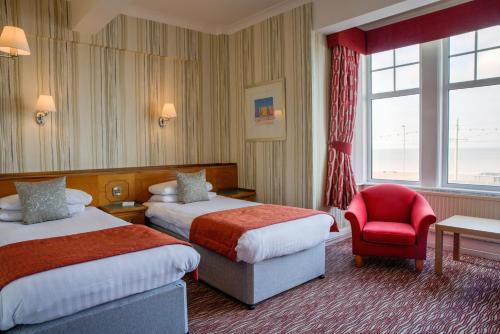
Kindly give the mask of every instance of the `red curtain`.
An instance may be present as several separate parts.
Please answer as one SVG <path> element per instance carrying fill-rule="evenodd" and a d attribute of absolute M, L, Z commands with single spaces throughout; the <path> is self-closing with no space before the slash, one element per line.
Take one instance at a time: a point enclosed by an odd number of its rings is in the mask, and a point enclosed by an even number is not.
<path fill-rule="evenodd" d="M 325 205 L 331 207 L 335 207 L 345 210 L 353 197 L 357 192 L 355 179 L 353 173 L 351 161 L 352 142 L 354 129 L 355 115 L 357 102 L 358 74 L 360 56 L 358 52 L 351 50 L 342 45 L 338 45 L 332 48 L 331 77 L 330 114 L 328 148 L 327 175 L 325 189 Z"/>

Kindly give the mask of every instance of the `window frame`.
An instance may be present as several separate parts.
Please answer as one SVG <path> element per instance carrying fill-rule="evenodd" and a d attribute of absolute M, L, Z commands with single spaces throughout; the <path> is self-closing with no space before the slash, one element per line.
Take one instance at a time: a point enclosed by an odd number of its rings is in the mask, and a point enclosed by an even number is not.
<path fill-rule="evenodd" d="M 422 177 L 421 172 L 421 165 L 422 149 L 421 144 L 422 124 L 421 120 L 422 112 L 421 113 L 422 99 L 422 47 L 419 43 L 419 62 L 414 62 L 402 65 L 396 65 L 395 53 L 395 49 L 393 49 L 393 66 L 381 68 L 372 71 L 372 59 L 371 55 L 367 56 L 366 62 L 367 68 L 366 93 L 367 91 L 367 177 L 367 181 L 371 183 L 385 183 L 411 185 L 413 186 L 421 184 Z M 419 122 L 419 158 L 418 169 L 419 181 L 381 179 L 373 178 L 373 155 L 372 106 L 372 100 L 413 95 L 419 94 L 419 112 L 418 116 Z M 396 90 L 396 68 L 413 65 L 419 64 L 419 87 L 410 89 L 400 90 Z M 390 69 L 390 68 L 394 69 L 393 74 L 393 91 L 372 94 L 372 72 L 380 71 Z"/>
<path fill-rule="evenodd" d="M 442 44 L 443 52 L 442 63 L 443 75 L 442 90 L 437 94 L 440 94 L 443 102 L 442 115 L 443 120 L 441 130 L 442 134 L 441 171 L 441 188 L 462 189 L 493 192 L 500 192 L 500 186 L 463 183 L 455 183 L 449 182 L 449 140 L 450 136 L 449 117 L 450 112 L 449 107 L 449 96 L 451 90 L 483 87 L 495 85 L 500 85 L 500 77 L 481 79 L 477 79 L 477 67 L 478 52 L 494 49 L 499 49 L 500 47 L 489 48 L 478 50 L 478 32 L 476 29 L 475 34 L 475 50 L 450 56 L 449 52 L 450 44 L 450 37 L 443 39 Z M 454 56 L 459 56 L 466 54 L 474 54 L 474 80 L 451 83 L 449 82 L 450 74 L 450 59 Z"/>

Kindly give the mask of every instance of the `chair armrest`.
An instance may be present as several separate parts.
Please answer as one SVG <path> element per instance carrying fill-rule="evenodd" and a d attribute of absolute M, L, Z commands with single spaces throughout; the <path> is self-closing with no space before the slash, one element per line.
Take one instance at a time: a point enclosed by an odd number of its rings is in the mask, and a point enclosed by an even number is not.
<path fill-rule="evenodd" d="M 432 208 L 423 196 L 417 193 L 412 209 L 411 216 L 411 223 L 418 235 L 426 234 L 430 225 L 436 222 L 436 217 Z"/>
<path fill-rule="evenodd" d="M 361 193 L 357 193 L 351 202 L 348 209 L 345 213 L 345 218 L 350 222 L 353 235 L 353 237 L 360 234 L 361 230 L 362 231 L 367 219 L 366 207 Z"/>

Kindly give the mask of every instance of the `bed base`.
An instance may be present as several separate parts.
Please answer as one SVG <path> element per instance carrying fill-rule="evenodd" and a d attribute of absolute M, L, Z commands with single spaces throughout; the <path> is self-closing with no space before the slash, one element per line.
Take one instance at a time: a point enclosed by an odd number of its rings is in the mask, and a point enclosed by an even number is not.
<path fill-rule="evenodd" d="M 185 281 L 179 280 L 171 284 L 94 307 L 72 315 L 35 325 L 19 325 L 1 334 L 88 334 L 92 333 L 107 334 L 124 334 L 147 333 L 155 334 L 174 333 L 184 334 L 188 332 L 186 286 Z"/>
<path fill-rule="evenodd" d="M 233 297 L 247 305 L 249 309 L 254 309 L 256 304 L 276 295 L 316 278 L 324 278 L 325 272 L 325 243 L 323 242 L 315 247 L 292 254 L 270 259 L 254 264 L 250 264 L 243 262 L 234 262 L 221 255 L 193 243 L 193 247 L 201 254 L 201 260 L 198 268 L 200 280 L 217 289 Z M 179 235 L 152 223 L 151 227 L 182 240 L 187 240 Z"/>

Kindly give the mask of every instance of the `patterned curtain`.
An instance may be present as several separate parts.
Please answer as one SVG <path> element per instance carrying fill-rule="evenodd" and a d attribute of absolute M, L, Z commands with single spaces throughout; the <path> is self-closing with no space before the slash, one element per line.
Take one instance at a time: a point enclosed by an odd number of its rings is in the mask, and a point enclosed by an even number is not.
<path fill-rule="evenodd" d="M 355 179 L 353 173 L 351 161 L 351 156 L 353 133 L 357 100 L 358 78 L 358 73 L 360 54 L 341 45 L 336 45 L 332 50 L 330 114 L 328 145 L 327 175 L 325 189 L 325 205 L 345 210 L 353 197 L 357 192 Z"/>

